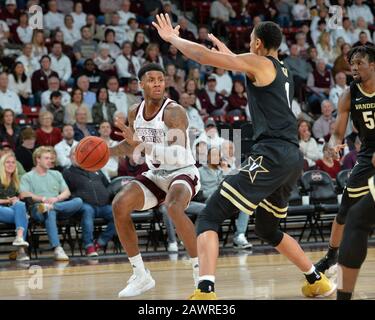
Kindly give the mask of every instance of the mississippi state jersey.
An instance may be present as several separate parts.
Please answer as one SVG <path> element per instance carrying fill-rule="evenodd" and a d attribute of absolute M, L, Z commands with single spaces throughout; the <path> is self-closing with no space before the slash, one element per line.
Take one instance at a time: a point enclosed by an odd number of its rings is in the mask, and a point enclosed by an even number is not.
<path fill-rule="evenodd" d="M 351 105 L 350 110 L 353 123 L 359 133 L 359 137 L 362 143 L 361 152 L 371 150 L 375 151 L 375 92 L 369 93 L 364 92 L 359 83 L 356 83 L 355 81 L 350 84 L 351 101 Z"/>
<path fill-rule="evenodd" d="M 165 109 L 169 104 L 175 102 L 169 98 L 165 98 L 161 108 L 157 114 L 151 118 L 145 118 L 145 103 L 144 99 L 137 109 L 136 117 L 134 123 L 134 129 L 136 134 L 139 139 L 146 143 L 159 144 L 168 147 L 167 134 L 169 130 L 164 121 L 164 113 Z M 173 159 L 168 159 L 163 163 L 155 160 L 151 155 L 145 154 L 145 159 L 149 169 L 154 170 L 174 170 L 196 164 L 190 148 L 190 144 L 188 130 L 186 130 L 186 149 L 185 163 L 177 165 Z"/>

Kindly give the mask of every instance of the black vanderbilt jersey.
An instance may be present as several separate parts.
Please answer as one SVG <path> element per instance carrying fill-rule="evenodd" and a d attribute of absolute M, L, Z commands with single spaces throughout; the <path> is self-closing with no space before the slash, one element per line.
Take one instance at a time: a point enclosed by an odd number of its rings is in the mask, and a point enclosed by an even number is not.
<path fill-rule="evenodd" d="M 258 141 L 265 139 L 279 139 L 291 142 L 298 146 L 297 127 L 297 121 L 291 109 L 291 105 L 294 93 L 294 86 L 292 76 L 284 64 L 271 56 L 267 56 L 273 63 L 276 69 L 276 77 L 272 83 L 266 86 L 260 87 L 253 85 L 251 81 L 247 78 L 247 89 L 250 113 L 252 118 L 254 133 L 253 140 Z"/>

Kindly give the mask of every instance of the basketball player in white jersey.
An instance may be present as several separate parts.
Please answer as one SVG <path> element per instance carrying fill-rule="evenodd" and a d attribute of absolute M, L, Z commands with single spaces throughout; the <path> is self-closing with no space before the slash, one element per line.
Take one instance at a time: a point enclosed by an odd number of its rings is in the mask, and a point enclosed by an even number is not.
<path fill-rule="evenodd" d="M 195 227 L 184 211 L 200 188 L 199 175 L 190 147 L 188 135 L 188 119 L 184 108 L 173 101 L 164 97 L 165 89 L 165 78 L 164 71 L 159 64 L 150 64 L 143 67 L 138 74 L 141 87 L 144 91 L 144 100 L 139 106 L 135 105 L 129 113 L 129 127 L 118 122 L 114 124 L 121 130 L 120 135 L 125 139 L 120 144 L 110 149 L 111 156 L 118 156 L 129 155 L 142 149 L 145 153 L 145 157 L 149 170 L 128 184 L 118 193 L 113 201 L 113 209 L 116 227 L 119 238 L 133 268 L 133 274 L 130 278 L 126 287 L 119 293 L 119 297 L 129 297 L 139 295 L 155 286 L 155 282 L 150 273 L 145 267 L 139 250 L 137 234 L 131 218 L 131 212 L 138 210 L 147 210 L 157 206 L 165 200 L 169 215 L 173 221 L 178 235 L 182 240 L 191 259 L 195 284 L 197 285 L 199 275 Z"/>

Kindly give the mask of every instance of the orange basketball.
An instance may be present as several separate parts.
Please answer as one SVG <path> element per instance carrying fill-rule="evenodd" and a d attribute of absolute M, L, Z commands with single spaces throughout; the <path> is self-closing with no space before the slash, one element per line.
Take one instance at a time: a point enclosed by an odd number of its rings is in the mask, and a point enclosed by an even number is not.
<path fill-rule="evenodd" d="M 97 171 L 104 167 L 107 163 L 109 159 L 109 149 L 105 141 L 101 138 L 94 136 L 90 136 L 81 140 L 76 148 L 75 157 L 77 165 L 81 167 L 82 169 L 93 172 Z"/>

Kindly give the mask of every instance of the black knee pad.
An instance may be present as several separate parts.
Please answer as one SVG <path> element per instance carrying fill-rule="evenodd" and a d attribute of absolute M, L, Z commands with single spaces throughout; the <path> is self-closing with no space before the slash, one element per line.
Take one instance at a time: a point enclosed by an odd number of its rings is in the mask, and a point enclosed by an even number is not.
<path fill-rule="evenodd" d="M 278 229 L 278 226 L 277 229 L 272 229 L 268 226 L 263 224 L 264 225 L 257 225 L 256 223 L 255 230 L 255 234 L 262 240 L 266 242 L 275 247 L 279 245 L 282 240 L 283 236 L 283 232 Z"/>

